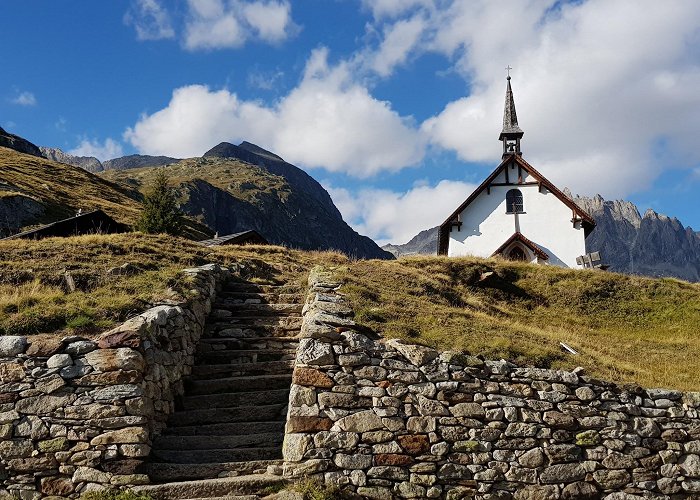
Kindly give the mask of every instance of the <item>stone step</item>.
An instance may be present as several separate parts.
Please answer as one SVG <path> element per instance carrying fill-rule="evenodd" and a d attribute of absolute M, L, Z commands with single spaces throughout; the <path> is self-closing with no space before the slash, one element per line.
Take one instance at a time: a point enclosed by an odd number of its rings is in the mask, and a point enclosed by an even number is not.
<path fill-rule="evenodd" d="M 273 315 L 282 315 L 301 314 L 304 305 L 297 303 L 245 304 L 241 304 L 225 303 L 217 301 L 212 306 L 212 310 L 210 314 L 212 318 L 226 318 L 244 315 L 258 315 L 262 316 Z"/>
<path fill-rule="evenodd" d="M 302 317 L 298 315 L 286 316 L 287 315 L 275 316 L 270 315 L 266 316 L 252 315 L 250 316 L 239 316 L 233 317 L 223 320 L 211 321 L 205 327 L 205 332 L 204 337 L 210 336 L 210 332 L 215 332 L 222 336 L 230 336 L 219 332 L 230 329 L 263 327 L 266 328 L 273 327 L 284 328 L 288 330 L 299 330 L 301 326 Z"/>
<path fill-rule="evenodd" d="M 196 354 L 195 359 L 196 364 L 202 365 L 209 364 L 220 364 L 229 363 L 234 364 L 257 363 L 294 359 L 296 355 L 296 349 L 234 349 L 230 350 L 220 350 L 205 352 L 200 352 Z"/>
<path fill-rule="evenodd" d="M 217 301 L 220 301 L 224 303 L 244 303 L 253 304 L 276 303 L 301 303 L 303 300 L 303 295 L 300 293 L 268 293 L 246 292 L 222 292 L 217 294 Z"/>
<path fill-rule="evenodd" d="M 244 377 L 256 375 L 268 375 L 291 374 L 293 370 L 294 360 L 283 360 L 281 361 L 274 361 L 251 363 L 204 365 L 196 365 L 192 367 L 192 380 L 206 380 L 237 377 Z"/>
<path fill-rule="evenodd" d="M 147 494 L 155 500 L 178 500 L 196 498 L 204 498 L 229 497 L 233 495 L 251 495 L 268 488 L 285 482 L 282 478 L 268 474 L 252 474 L 242 476 L 194 481 L 174 482 L 163 484 L 140 486 L 131 489 L 136 493 Z"/>
<path fill-rule="evenodd" d="M 300 338 L 292 336 L 268 337 L 259 336 L 261 337 L 239 338 L 208 338 L 200 339 L 197 348 L 199 352 L 209 352 L 219 350 L 248 349 L 297 349 Z"/>
<path fill-rule="evenodd" d="M 193 450 L 180 449 L 176 450 L 165 450 L 156 448 L 152 449 L 150 455 L 151 459 L 174 463 L 206 463 L 229 462 L 242 462 L 254 460 L 263 460 L 278 459 L 282 458 L 282 446 L 280 441 L 275 447 L 273 442 L 271 447 L 255 447 L 245 448 Z"/>
<path fill-rule="evenodd" d="M 189 396 L 236 392 L 246 392 L 262 390 L 289 389 L 291 385 L 291 368 L 288 368 L 288 373 L 267 375 L 247 376 L 214 379 L 210 380 L 199 380 L 187 379 L 185 382 L 185 393 Z M 229 365 L 226 369 L 230 369 Z"/>
<path fill-rule="evenodd" d="M 286 409 L 287 405 L 286 402 L 266 405 L 250 406 L 245 406 L 230 408 L 209 408 L 194 410 L 186 410 L 178 411 L 170 415 L 168 422 L 169 426 L 185 426 L 201 424 L 230 423 L 242 422 L 271 421 L 284 419 L 286 415 Z M 222 460 L 225 461 L 238 461 L 236 460 Z"/>
<path fill-rule="evenodd" d="M 229 282 L 223 286 L 221 291 L 216 294 L 220 294 L 245 292 L 250 293 L 295 293 L 301 290 L 300 286 L 292 284 L 260 284 L 244 282 Z"/>
<path fill-rule="evenodd" d="M 194 436 L 227 436 L 262 433 L 284 433 L 285 422 L 282 418 L 282 420 L 266 422 L 249 422 L 227 423 L 203 425 L 177 426 L 168 427 L 163 431 L 165 435 Z"/>
<path fill-rule="evenodd" d="M 249 434 L 230 436 L 214 436 L 198 435 L 192 436 L 170 435 L 163 435 L 156 438 L 153 445 L 155 452 L 166 450 L 228 450 L 246 448 L 254 448 L 271 447 L 278 445 L 281 450 L 281 445 L 284 437 L 284 433 L 275 432 L 271 433 L 265 433 Z"/>
<path fill-rule="evenodd" d="M 156 462 L 152 462 L 145 465 L 147 473 L 153 482 L 161 482 L 186 481 L 200 479 L 210 479 L 222 477 L 229 477 L 254 474 L 265 474 L 269 466 L 283 466 L 283 460 L 259 460 L 257 461 L 213 463 L 184 463 L 180 464 Z"/>
<path fill-rule="evenodd" d="M 181 398 L 178 406 L 185 410 L 191 410 L 203 408 L 229 408 L 243 405 L 247 406 L 280 403 L 286 403 L 290 392 L 289 388 L 273 390 L 267 389 L 254 392 L 245 392 L 223 393 L 208 395 L 187 395 Z"/>

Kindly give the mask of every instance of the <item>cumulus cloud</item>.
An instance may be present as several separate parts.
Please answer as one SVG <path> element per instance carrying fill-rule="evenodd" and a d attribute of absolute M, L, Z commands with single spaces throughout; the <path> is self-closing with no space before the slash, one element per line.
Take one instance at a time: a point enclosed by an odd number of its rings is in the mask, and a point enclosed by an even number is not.
<path fill-rule="evenodd" d="M 28 91 L 22 91 L 15 97 L 10 101 L 14 104 L 22 106 L 26 106 L 30 107 L 32 106 L 36 106 L 38 101 L 33 93 Z"/>
<path fill-rule="evenodd" d="M 88 156 L 95 157 L 102 161 L 123 156 L 123 149 L 120 143 L 111 138 L 108 138 L 101 143 L 96 139 L 83 138 L 78 146 L 67 153 L 76 156 Z"/>
<path fill-rule="evenodd" d="M 421 128 L 434 145 L 456 152 L 461 159 L 470 162 L 494 161 L 500 157 L 500 143 L 496 140 L 500 131 L 505 87 L 504 67 L 510 63 L 520 125 L 525 131 L 523 149 L 527 159 L 557 183 L 571 186 L 582 192 L 600 192 L 607 196 L 622 196 L 644 189 L 666 168 L 680 158 L 689 167 L 699 164 L 700 152 L 694 145 L 694 131 L 700 127 L 700 94 L 696 90 L 700 81 L 698 22 L 700 3 L 680 0 L 661 3 L 645 0 L 632 9 L 627 2 L 588 1 L 567 3 L 550 0 L 495 2 L 488 1 L 366 0 L 362 3 L 375 16 L 371 31 L 383 33 L 379 44 L 361 57 L 368 62 L 365 67 L 386 78 L 398 64 L 427 52 L 442 54 L 454 63 L 452 68 L 469 83 L 469 95 L 449 103 Z M 503 24 L 506 17 L 518 23 Z"/>
<path fill-rule="evenodd" d="M 151 40 L 170 39 L 175 37 L 175 32 L 172 25 L 170 15 L 166 9 L 156 0 L 132 0 L 131 6 L 124 16 L 124 20 L 125 24 L 133 26 L 136 32 L 137 40 Z"/>
<path fill-rule="evenodd" d="M 366 188 L 354 193 L 346 189 L 324 185 L 346 221 L 356 230 L 362 234 L 366 234 L 382 245 L 387 243 L 402 244 L 407 242 L 421 230 L 437 226 L 462 202 L 473 192 L 477 185 L 456 181 L 443 180 L 434 186 L 426 185 L 418 185 L 405 192 L 397 192 L 384 189 Z"/>
<path fill-rule="evenodd" d="M 189 12 L 186 20 L 184 46 L 189 50 L 205 50 L 242 47 L 248 40 L 259 40 L 269 43 L 279 43 L 296 34 L 299 28 L 293 21 L 291 13 L 291 5 L 288 0 L 247 1 L 233 0 L 188 0 Z"/>
<path fill-rule="evenodd" d="M 298 86 L 272 106 L 260 102 L 242 100 L 227 90 L 213 90 L 203 85 L 192 85 L 176 89 L 167 107 L 150 115 L 143 115 L 135 125 L 126 130 L 124 138 L 144 154 L 163 154 L 181 157 L 200 155 L 219 142 L 246 140 L 255 142 L 280 154 L 288 161 L 312 168 L 321 167 L 333 172 L 345 172 L 356 177 L 367 177 L 382 171 L 395 171 L 418 162 L 424 157 L 425 139 L 410 118 L 400 116 L 388 103 L 375 99 L 366 88 L 353 79 L 352 69 L 346 62 L 333 66 L 328 64 L 326 48 L 314 51 L 307 63 L 303 78 Z"/>

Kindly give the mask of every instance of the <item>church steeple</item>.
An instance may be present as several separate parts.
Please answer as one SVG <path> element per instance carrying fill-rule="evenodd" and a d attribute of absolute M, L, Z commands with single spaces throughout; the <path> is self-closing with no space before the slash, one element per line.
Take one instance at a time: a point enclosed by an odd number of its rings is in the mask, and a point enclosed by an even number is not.
<path fill-rule="evenodd" d="M 522 130 L 518 125 L 517 117 L 510 80 L 511 78 L 508 74 L 507 79 L 507 84 L 503 122 L 503 129 L 498 139 L 503 142 L 503 156 L 514 153 L 520 155 L 522 154 L 520 148 L 520 140 L 524 134 Z M 510 66 L 506 69 L 510 70 Z"/>

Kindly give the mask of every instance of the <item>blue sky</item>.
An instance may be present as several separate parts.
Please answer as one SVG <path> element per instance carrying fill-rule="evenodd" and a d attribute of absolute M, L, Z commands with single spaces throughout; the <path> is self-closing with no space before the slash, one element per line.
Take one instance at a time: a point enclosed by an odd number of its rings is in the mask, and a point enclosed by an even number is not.
<path fill-rule="evenodd" d="M 26 0 L 4 4 L 0 24 L 4 68 L 0 75 L 0 126 L 36 143 L 103 159 L 137 152 L 182 157 L 199 155 L 222 140 L 256 142 L 301 167 L 325 185 L 349 224 L 380 242 L 403 243 L 420 230 L 440 223 L 500 161 L 499 133 L 505 86 L 505 65 L 511 65 L 525 158 L 555 183 L 580 194 L 629 199 L 640 206 L 680 218 L 682 223 L 700 229 L 697 195 L 700 184 L 700 149 L 695 146 L 700 120 L 700 3 L 693 1 L 575 1 L 536 0 L 501 2 L 466 0 L 197 0 L 51 1 Z"/>

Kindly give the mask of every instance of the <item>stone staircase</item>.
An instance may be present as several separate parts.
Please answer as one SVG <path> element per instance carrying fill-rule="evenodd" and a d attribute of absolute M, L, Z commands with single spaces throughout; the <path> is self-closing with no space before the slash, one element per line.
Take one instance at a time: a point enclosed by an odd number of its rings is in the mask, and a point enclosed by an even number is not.
<path fill-rule="evenodd" d="M 199 343 L 191 376 L 185 382 L 185 393 L 169 420 L 167 429 L 154 441 L 147 472 L 154 484 L 137 489 L 157 499 L 225 498 L 256 498 L 255 493 L 281 482 L 282 444 L 293 366 L 301 323 L 302 294 L 298 287 L 288 285 L 230 282 L 218 295 Z"/>

